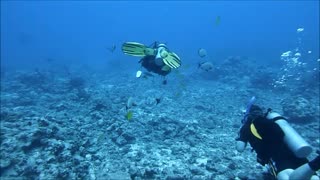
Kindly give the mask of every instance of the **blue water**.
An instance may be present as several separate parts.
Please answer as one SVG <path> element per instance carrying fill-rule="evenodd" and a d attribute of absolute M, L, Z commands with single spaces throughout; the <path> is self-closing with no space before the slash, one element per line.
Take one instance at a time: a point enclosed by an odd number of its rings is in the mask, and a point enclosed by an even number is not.
<path fill-rule="evenodd" d="M 131 63 L 136 64 L 132 58 L 122 54 L 120 50 L 121 44 L 126 41 L 135 41 L 147 44 L 157 41 L 166 42 L 181 58 L 184 63 L 192 63 L 198 60 L 197 52 L 198 48 L 205 48 L 210 58 L 218 63 L 228 56 L 246 56 L 265 64 L 277 64 L 282 53 L 297 46 L 297 28 L 303 27 L 305 31 L 303 45 L 306 50 L 311 50 L 313 59 L 319 58 L 319 1 L 239 1 L 212 2 L 208 1 L 194 2 L 149 2 L 145 1 L 139 2 L 123 1 L 119 2 L 107 1 L 92 2 L 80 1 L 59 2 L 49 1 L 40 2 L 36 1 L 1 1 L 1 62 L 3 67 L 18 68 L 32 68 L 45 66 L 48 58 L 60 61 L 65 64 L 72 63 L 83 63 L 93 67 L 106 66 L 106 62 L 111 59 L 116 59 L 124 63 Z M 117 48 L 114 54 L 111 54 L 105 49 L 115 44 Z M 216 25 L 216 19 L 220 15 L 220 23 Z"/>
<path fill-rule="evenodd" d="M 269 108 L 287 118 L 289 123 L 313 147 L 313 152 L 308 156 L 309 160 L 316 158 L 320 143 L 319 136 L 320 109 L 319 102 L 319 1 L 178 1 L 174 2 L 84 1 L 1 1 L 1 11 L 0 144 L 0 179 L 89 179 L 93 180 L 118 179 L 265 179 L 264 167 L 257 165 L 256 156 L 248 146 L 243 153 L 236 152 L 235 145 L 248 100 L 255 96 L 254 105 L 258 105 L 265 111 Z M 165 77 L 149 73 L 138 63 L 140 58 L 126 55 L 121 51 L 122 44 L 129 41 L 150 45 L 156 41 L 166 43 L 169 49 L 180 57 L 182 65 Z M 199 57 L 198 48 L 206 49 L 206 57 Z M 141 78 L 135 78 L 137 70 L 143 71 Z M 113 53 L 109 48 L 116 48 Z"/>

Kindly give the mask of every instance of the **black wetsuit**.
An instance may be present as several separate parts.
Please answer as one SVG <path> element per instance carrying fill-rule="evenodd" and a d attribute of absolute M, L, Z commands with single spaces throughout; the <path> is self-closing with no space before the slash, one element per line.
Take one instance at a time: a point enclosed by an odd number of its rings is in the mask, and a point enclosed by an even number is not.
<path fill-rule="evenodd" d="M 171 72 L 171 69 L 167 71 L 163 71 L 162 69 L 164 65 L 162 66 L 158 66 L 155 62 L 155 56 L 151 55 L 143 57 L 140 61 L 139 61 L 143 67 L 147 69 L 150 73 L 151 72 L 164 76 L 165 76 Z"/>
<path fill-rule="evenodd" d="M 270 163 L 271 159 L 275 164 L 276 170 L 276 174 L 283 170 L 288 168 L 295 169 L 300 166 L 308 162 L 308 158 L 297 158 L 294 154 L 287 146 L 284 142 L 284 133 L 277 123 L 275 123 L 274 120 L 270 120 L 262 116 L 259 116 L 252 119 L 248 119 L 248 120 L 243 126 L 240 130 L 240 137 L 236 140 L 242 141 L 246 143 L 249 142 L 254 151 L 257 153 L 257 160 L 260 164 L 264 165 Z M 250 129 L 251 122 L 253 123 L 257 131 L 262 138 L 262 140 L 253 135 Z"/>

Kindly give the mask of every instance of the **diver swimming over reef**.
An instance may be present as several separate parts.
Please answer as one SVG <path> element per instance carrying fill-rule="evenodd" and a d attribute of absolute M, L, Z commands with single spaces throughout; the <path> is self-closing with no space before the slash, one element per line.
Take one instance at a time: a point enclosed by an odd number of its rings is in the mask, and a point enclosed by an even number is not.
<path fill-rule="evenodd" d="M 155 42 L 150 46 L 149 47 L 137 42 L 127 42 L 122 45 L 122 49 L 123 53 L 129 55 L 138 57 L 142 57 L 139 62 L 142 66 L 150 72 L 155 73 L 164 77 L 170 73 L 172 69 L 173 69 L 177 68 L 181 66 L 181 61 L 178 55 L 173 52 L 170 51 L 164 43 Z M 142 74 L 141 70 L 137 72 L 137 77 L 140 77 Z M 166 84 L 167 80 L 164 80 L 162 84 Z"/>
<path fill-rule="evenodd" d="M 239 152 L 242 152 L 245 148 L 248 142 L 249 142 L 252 148 L 257 154 L 257 162 L 264 166 L 267 165 L 271 174 L 275 179 L 284 180 L 305 180 L 310 179 L 315 180 L 319 180 L 319 177 L 314 173 L 320 169 L 320 151 L 317 157 L 310 161 L 306 158 L 312 151 L 311 146 L 290 126 L 285 117 L 284 117 L 277 113 L 273 112 L 269 109 L 265 114 L 260 107 L 253 104 L 255 98 L 253 97 L 248 104 L 244 118 L 242 120 L 242 126 L 239 133 L 239 137 L 236 139 L 237 143 L 236 147 Z"/>

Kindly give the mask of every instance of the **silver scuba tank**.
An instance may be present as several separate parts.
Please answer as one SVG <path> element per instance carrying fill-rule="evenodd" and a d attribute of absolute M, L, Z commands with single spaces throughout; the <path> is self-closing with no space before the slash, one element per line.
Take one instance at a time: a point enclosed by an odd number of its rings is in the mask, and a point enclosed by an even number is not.
<path fill-rule="evenodd" d="M 160 66 L 164 65 L 163 58 L 161 55 L 163 52 L 163 51 L 167 51 L 167 48 L 165 44 L 159 44 L 157 47 L 157 53 L 155 59 L 155 61 L 156 65 Z"/>
<path fill-rule="evenodd" d="M 308 156 L 312 151 L 312 147 L 297 133 L 295 129 L 293 129 L 285 119 L 280 119 L 275 121 L 283 131 L 285 135 L 284 137 L 284 141 L 288 146 L 291 151 L 298 157 L 300 158 L 304 158 Z M 273 119 L 277 117 L 281 117 L 281 115 L 277 113 L 273 112 L 269 112 L 267 116 L 267 119 Z"/>

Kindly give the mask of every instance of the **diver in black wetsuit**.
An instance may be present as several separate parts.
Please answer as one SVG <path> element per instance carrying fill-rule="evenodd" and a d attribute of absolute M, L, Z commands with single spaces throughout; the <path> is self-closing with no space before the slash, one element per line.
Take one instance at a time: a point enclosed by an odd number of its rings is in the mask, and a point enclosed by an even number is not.
<path fill-rule="evenodd" d="M 166 76 L 167 75 L 171 72 L 171 68 L 168 67 L 163 61 L 161 57 L 157 57 L 158 52 L 157 54 L 147 55 L 142 58 L 139 62 L 142 66 L 150 72 L 152 72 L 158 74 L 162 76 Z M 157 50 L 155 51 L 159 51 L 163 49 L 167 49 L 166 45 L 164 44 L 160 44 L 156 42 L 155 42 L 152 48 Z M 165 53 L 164 51 L 163 53 Z"/>
<path fill-rule="evenodd" d="M 122 45 L 122 50 L 125 54 L 138 57 L 142 57 L 139 62 L 142 66 L 143 67 L 149 72 L 155 73 L 164 77 L 170 73 L 172 69 L 175 69 L 181 66 L 181 61 L 178 55 L 173 52 L 169 51 L 165 44 L 156 42 L 154 43 L 150 46 L 146 46 L 140 43 L 134 42 L 127 42 Z M 141 71 L 138 71 L 136 76 L 141 78 L 142 73 Z M 166 80 L 163 82 L 166 83 Z"/>
<path fill-rule="evenodd" d="M 285 120 L 285 118 L 276 113 L 271 112 L 270 108 L 267 113 L 263 113 L 262 109 L 258 106 L 252 105 L 247 111 L 243 121 L 243 125 L 240 130 L 237 140 L 237 151 L 242 152 L 245 148 L 248 141 L 252 148 L 257 154 L 257 161 L 262 165 L 269 165 L 270 172 L 276 179 L 283 180 L 289 180 L 293 179 L 298 180 L 307 180 L 305 179 L 319 180 L 319 177 L 314 174 L 320 169 L 320 154 L 316 158 L 309 162 L 306 157 L 311 153 L 311 148 Z"/>

